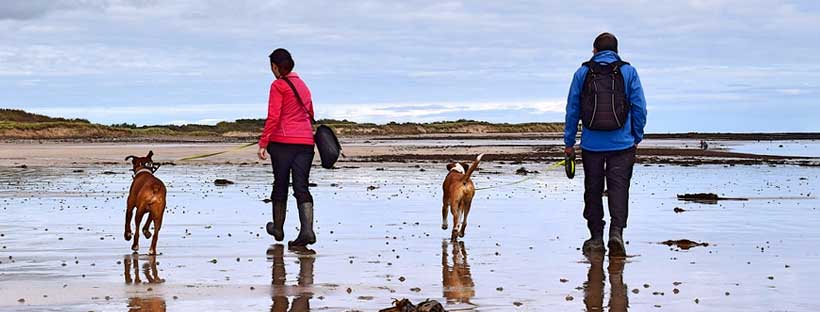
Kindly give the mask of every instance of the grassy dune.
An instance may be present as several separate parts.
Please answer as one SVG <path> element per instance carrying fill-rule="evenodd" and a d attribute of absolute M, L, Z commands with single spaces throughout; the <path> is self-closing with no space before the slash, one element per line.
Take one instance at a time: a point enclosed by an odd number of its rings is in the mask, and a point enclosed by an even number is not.
<path fill-rule="evenodd" d="M 132 124 L 103 125 L 91 123 L 87 120 L 58 118 L 30 113 L 20 110 L 0 109 L 0 139 L 123 139 L 160 138 L 169 140 L 187 138 L 211 138 L 216 137 L 225 139 L 256 138 L 264 126 L 265 119 L 242 119 L 230 122 L 220 122 L 215 125 L 161 125 L 139 126 Z M 359 123 L 343 120 L 319 120 L 319 123 L 333 127 L 340 136 L 405 135 L 456 133 L 470 134 L 475 133 L 516 133 L 539 132 L 563 132 L 563 123 L 544 123 L 498 124 L 480 121 L 464 120 L 423 123 L 397 123 L 393 122 L 385 124 Z"/>

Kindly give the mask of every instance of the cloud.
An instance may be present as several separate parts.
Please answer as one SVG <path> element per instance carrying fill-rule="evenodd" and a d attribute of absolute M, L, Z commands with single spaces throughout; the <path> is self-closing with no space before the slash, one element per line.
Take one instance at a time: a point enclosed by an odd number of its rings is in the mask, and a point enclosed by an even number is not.
<path fill-rule="evenodd" d="M 544 100 L 497 102 L 456 102 L 402 103 L 336 104 L 316 105 L 317 117 L 321 119 L 345 119 L 360 122 L 374 122 L 383 123 L 393 121 L 397 122 L 470 119 L 471 114 L 482 113 L 514 113 L 538 116 L 549 113 L 563 113 L 565 103 L 559 100 L 545 99 Z M 125 122 L 133 123 L 137 120 L 149 120 L 137 124 L 154 124 L 159 123 L 182 124 L 190 123 L 205 124 L 214 124 L 221 121 L 249 118 L 266 118 L 267 107 L 264 103 L 258 104 L 225 104 L 191 105 L 133 106 L 89 107 L 51 107 L 29 108 L 27 110 L 45 115 L 87 119 L 108 124 Z"/>
<path fill-rule="evenodd" d="M 294 53 L 298 71 L 310 84 L 318 108 L 330 116 L 366 121 L 378 121 L 447 118 L 479 118 L 514 122 L 534 119 L 559 121 L 572 72 L 590 56 L 592 38 L 602 31 L 613 31 L 620 39 L 622 56 L 638 68 L 654 119 L 690 119 L 691 130 L 715 128 L 698 117 L 709 105 L 731 108 L 730 116 L 742 116 L 749 107 L 816 105 L 808 98 L 819 90 L 820 70 L 814 63 L 820 41 L 813 40 L 820 25 L 820 5 L 812 1 L 715 0 L 670 1 L 612 0 L 579 2 L 507 1 L 443 1 L 421 0 L 393 1 L 357 0 L 338 2 L 316 0 L 290 1 L 29 0 L 0 2 L 0 106 L 16 105 L 63 114 L 87 114 L 91 120 L 146 123 L 264 116 L 264 105 L 224 105 L 226 109 L 200 103 L 264 103 L 270 76 L 265 57 L 275 47 L 286 47 Z M 767 127 L 788 126 L 794 123 L 786 117 L 761 124 Z M 155 114 L 142 114 L 143 106 L 155 109 Z M 660 130 L 672 123 L 649 123 Z M 820 119 L 820 113 L 807 112 L 808 116 Z M 183 112 L 168 107 L 187 107 Z"/>

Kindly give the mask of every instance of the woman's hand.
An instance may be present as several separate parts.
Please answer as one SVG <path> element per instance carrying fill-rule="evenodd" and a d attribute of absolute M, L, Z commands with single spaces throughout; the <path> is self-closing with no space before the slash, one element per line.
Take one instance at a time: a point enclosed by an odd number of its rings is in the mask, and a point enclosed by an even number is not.
<path fill-rule="evenodd" d="M 266 160 L 267 158 L 267 156 L 266 149 L 260 147 L 258 151 L 258 156 L 260 160 Z"/>

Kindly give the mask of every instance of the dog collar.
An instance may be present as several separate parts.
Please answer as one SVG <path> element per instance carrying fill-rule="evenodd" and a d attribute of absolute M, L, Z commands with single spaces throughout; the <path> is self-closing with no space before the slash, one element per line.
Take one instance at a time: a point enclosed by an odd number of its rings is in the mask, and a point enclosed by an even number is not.
<path fill-rule="evenodd" d="M 139 174 L 143 172 L 145 172 L 153 174 L 153 171 L 151 169 L 145 168 L 143 168 L 137 171 L 133 174 L 132 178 L 134 178 Z"/>

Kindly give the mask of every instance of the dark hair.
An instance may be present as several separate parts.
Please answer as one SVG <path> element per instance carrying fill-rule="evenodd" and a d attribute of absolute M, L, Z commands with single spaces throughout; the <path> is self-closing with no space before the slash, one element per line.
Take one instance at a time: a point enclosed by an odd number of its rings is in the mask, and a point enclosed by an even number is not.
<path fill-rule="evenodd" d="M 292 70 L 295 64 L 293 59 L 291 55 L 287 50 L 282 48 L 278 48 L 269 55 L 270 61 L 272 64 L 276 64 L 281 75 L 285 75 L 289 74 Z"/>
<path fill-rule="evenodd" d="M 593 44 L 594 49 L 599 52 L 609 50 L 618 53 L 618 44 L 617 39 L 612 33 L 604 32 L 597 36 Z"/>

